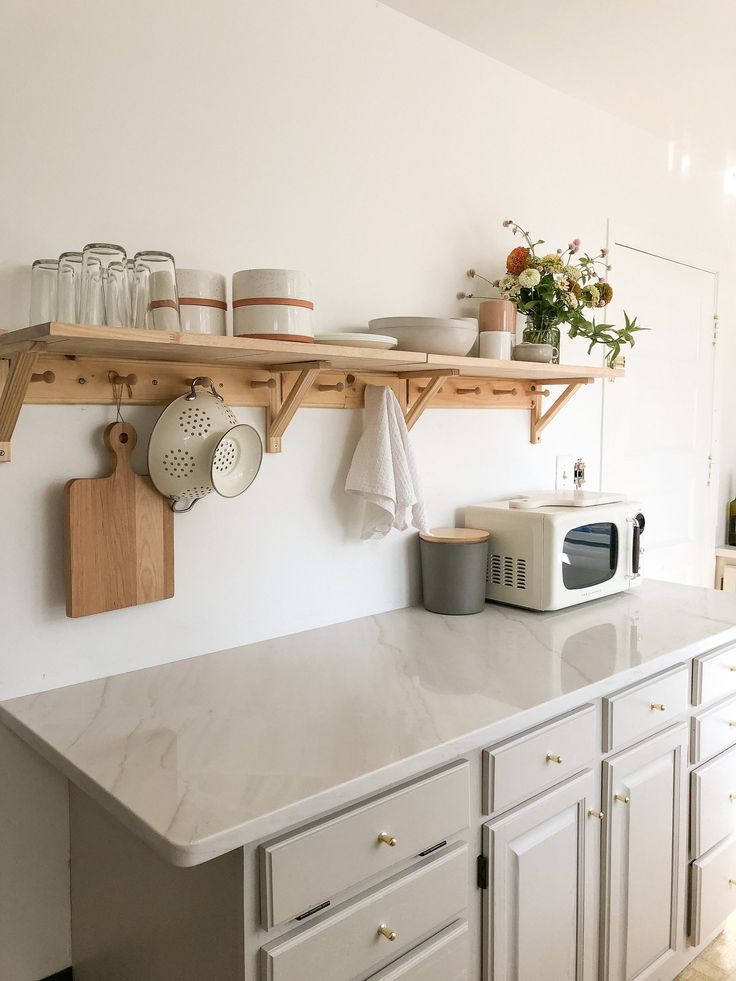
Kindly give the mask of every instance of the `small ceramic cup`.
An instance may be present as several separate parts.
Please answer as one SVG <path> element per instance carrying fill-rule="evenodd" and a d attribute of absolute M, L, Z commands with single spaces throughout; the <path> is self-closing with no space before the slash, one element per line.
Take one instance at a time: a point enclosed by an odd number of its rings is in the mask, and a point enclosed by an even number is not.
<path fill-rule="evenodd" d="M 551 344 L 523 342 L 514 346 L 511 360 L 542 363 L 551 363 L 558 355 L 558 349 Z"/>
<path fill-rule="evenodd" d="M 233 276 L 232 286 L 233 308 L 233 333 L 237 336 L 250 336 L 255 338 L 313 342 L 312 318 L 314 305 L 310 280 L 305 273 L 295 270 L 273 269 L 238 270 Z"/>
<path fill-rule="evenodd" d="M 226 277 L 220 273 L 204 270 L 176 268 L 176 277 L 179 299 L 181 327 L 183 331 L 205 334 L 226 335 Z"/>

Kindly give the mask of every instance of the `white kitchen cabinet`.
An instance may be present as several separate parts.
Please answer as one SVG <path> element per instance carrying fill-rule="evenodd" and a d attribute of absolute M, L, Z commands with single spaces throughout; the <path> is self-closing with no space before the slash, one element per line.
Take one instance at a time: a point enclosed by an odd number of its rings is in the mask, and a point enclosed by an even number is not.
<path fill-rule="evenodd" d="M 606 981 L 639 981 L 669 977 L 667 962 L 683 949 L 685 941 L 684 919 L 688 783 L 687 778 L 687 727 L 679 724 L 603 762 L 604 846 L 603 850 L 601 976 Z"/>
<path fill-rule="evenodd" d="M 488 862 L 488 889 L 484 893 L 484 943 L 483 960 L 485 981 L 539 981 L 542 977 L 559 981 L 587 981 L 595 976 L 595 945 L 594 932 L 597 907 L 597 871 L 600 819 L 588 813 L 595 808 L 596 779 L 589 770 L 483 827 L 484 855 Z"/>

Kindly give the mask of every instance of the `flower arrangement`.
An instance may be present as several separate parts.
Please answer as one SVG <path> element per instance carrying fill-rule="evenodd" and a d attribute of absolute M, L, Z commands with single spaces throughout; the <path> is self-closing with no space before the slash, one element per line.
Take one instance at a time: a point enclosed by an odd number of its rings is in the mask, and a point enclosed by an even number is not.
<path fill-rule="evenodd" d="M 646 329 L 641 327 L 624 312 L 625 325 L 622 329 L 606 323 L 599 324 L 587 311 L 605 308 L 613 298 L 613 290 L 606 278 L 610 268 L 606 249 L 601 249 L 597 256 L 579 255 L 581 241 L 576 238 L 564 249 L 538 256 L 537 247 L 545 244 L 543 240 L 532 241 L 529 233 L 513 220 L 507 218 L 502 225 L 511 228 L 514 235 L 521 235 L 526 244 L 515 247 L 507 257 L 505 275 L 493 282 L 480 275 L 473 269 L 467 271 L 468 278 L 477 278 L 498 290 L 502 297 L 516 302 L 519 312 L 528 316 L 523 339 L 533 343 L 552 343 L 559 351 L 560 325 L 567 324 L 569 337 L 582 336 L 590 341 L 588 353 L 599 343 L 608 347 L 606 362 L 612 368 L 624 345 L 635 346 L 634 333 Z M 491 299 L 472 293 L 460 293 L 459 298 Z"/>

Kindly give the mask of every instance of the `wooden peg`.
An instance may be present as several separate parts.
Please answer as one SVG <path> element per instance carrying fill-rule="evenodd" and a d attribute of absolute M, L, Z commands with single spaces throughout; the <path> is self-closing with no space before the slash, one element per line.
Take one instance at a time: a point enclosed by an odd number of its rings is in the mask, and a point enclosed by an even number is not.
<path fill-rule="evenodd" d="M 477 396 L 481 394 L 481 387 L 477 386 L 473 388 L 456 388 L 456 394 L 460 395 L 471 394 Z"/>
<path fill-rule="evenodd" d="M 530 390 L 533 393 L 540 396 L 547 397 L 550 395 L 550 389 L 542 388 L 537 385 L 531 385 Z"/>
<path fill-rule="evenodd" d="M 432 382 L 430 385 L 424 386 L 418 386 L 416 390 L 420 393 L 425 392 L 429 387 L 430 389 Z M 443 390 L 442 385 L 440 388 L 435 390 L 435 394 L 440 394 Z"/>
<path fill-rule="evenodd" d="M 513 396 L 517 396 L 517 390 L 515 387 L 511 389 L 493 389 L 492 391 L 494 396 L 508 395 Z"/>
<path fill-rule="evenodd" d="M 116 372 L 110 372 L 110 382 L 114 385 L 125 385 L 129 387 L 138 384 L 138 376 L 133 373 L 123 376 Z"/>
<path fill-rule="evenodd" d="M 276 381 L 274 378 L 270 378 L 267 380 L 254 380 L 250 382 L 250 387 L 256 389 L 263 388 L 272 389 L 276 389 Z"/>
<path fill-rule="evenodd" d="M 42 382 L 47 384 L 51 384 L 56 381 L 56 376 L 54 372 L 50 370 L 48 370 L 41 373 L 32 372 L 30 379 L 31 382 Z"/>
<path fill-rule="evenodd" d="M 332 391 L 343 392 L 344 388 L 344 384 L 341 382 L 334 384 L 318 384 L 317 389 L 322 392 Z"/>
<path fill-rule="evenodd" d="M 196 380 L 199 386 L 213 389 L 216 387 L 212 378 L 208 376 L 199 376 L 196 378 L 186 378 L 186 385 L 192 386 Z M 135 384 L 135 382 L 129 382 L 129 384 Z"/>

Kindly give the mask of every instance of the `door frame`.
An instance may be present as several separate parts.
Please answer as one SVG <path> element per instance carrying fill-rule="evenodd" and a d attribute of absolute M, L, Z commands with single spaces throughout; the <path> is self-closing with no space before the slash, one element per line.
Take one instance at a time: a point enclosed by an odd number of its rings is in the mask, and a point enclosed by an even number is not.
<path fill-rule="evenodd" d="M 606 246 L 615 276 L 616 251 L 621 249 L 651 257 L 704 273 L 712 277 L 713 286 L 712 319 L 712 349 L 710 371 L 712 397 L 710 419 L 708 470 L 705 476 L 705 497 L 708 511 L 706 524 L 712 535 L 711 551 L 713 558 L 713 570 L 715 566 L 715 549 L 718 544 L 717 540 L 720 476 L 722 393 L 717 357 L 719 338 L 719 294 L 720 272 L 694 259 L 690 261 L 665 254 L 654 246 L 647 248 L 639 233 L 634 232 L 609 217 L 606 221 Z M 603 489 L 604 468 L 607 458 L 605 438 L 606 416 L 606 394 L 609 384 L 615 383 L 615 380 L 604 381 L 601 387 L 600 442 L 598 486 Z"/>

